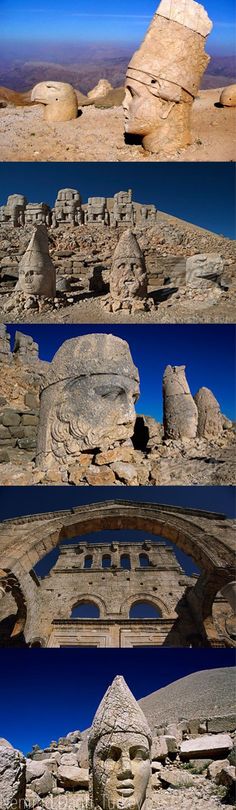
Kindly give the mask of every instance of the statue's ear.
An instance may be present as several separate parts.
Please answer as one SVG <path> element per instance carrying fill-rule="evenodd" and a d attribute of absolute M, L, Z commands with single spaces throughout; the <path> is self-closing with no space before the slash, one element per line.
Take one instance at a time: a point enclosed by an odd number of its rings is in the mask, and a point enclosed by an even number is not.
<path fill-rule="evenodd" d="M 169 102 L 167 105 L 166 102 L 160 115 L 160 118 L 163 120 L 167 119 L 171 111 L 175 106 L 175 102 L 173 101 L 174 102 Z"/>

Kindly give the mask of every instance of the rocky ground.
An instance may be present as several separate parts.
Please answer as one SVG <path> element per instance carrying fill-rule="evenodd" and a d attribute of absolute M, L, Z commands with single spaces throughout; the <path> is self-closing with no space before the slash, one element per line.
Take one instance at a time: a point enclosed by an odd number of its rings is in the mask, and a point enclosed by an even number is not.
<path fill-rule="evenodd" d="M 148 276 L 148 295 L 155 300 L 155 307 L 149 312 L 136 311 L 133 315 L 120 310 L 112 314 L 103 307 L 114 251 L 122 230 L 88 225 L 80 228 L 66 225 L 49 230 L 50 255 L 56 267 L 58 292 L 54 301 L 35 300 L 32 296 L 22 303 L 12 295 L 18 275 L 18 265 L 32 235 L 32 226 L 16 228 L 0 225 L 0 321 L 20 322 L 103 323 L 164 323 L 235 322 L 235 291 L 236 249 L 233 241 L 158 211 L 156 224 L 145 229 L 134 228 L 136 235 L 145 257 Z M 196 253 L 216 253 L 224 259 L 223 283 L 212 282 L 210 289 L 191 289 L 185 286 L 185 266 L 186 258 Z M 98 284 L 94 284 L 94 274 L 101 270 L 102 293 Z M 62 291 L 62 282 L 67 286 L 67 291 Z"/>
<path fill-rule="evenodd" d="M 43 111 L 41 107 L 15 107 L 14 105 L 0 108 L 0 152 L 2 161 L 41 161 L 84 162 L 88 161 L 141 162 L 166 161 L 167 155 L 161 153 L 157 156 L 144 151 L 142 146 L 129 146 L 124 143 L 124 120 L 122 106 L 109 109 L 97 109 L 93 107 L 84 107 L 79 110 L 79 117 L 75 120 L 64 123 L 49 125 L 43 119 Z M 221 108 L 217 106 L 222 88 L 214 90 L 202 90 L 193 105 L 192 122 L 192 145 L 171 155 L 167 160 L 180 161 L 221 161 L 226 162 L 235 160 L 234 132 L 235 128 L 235 108 Z"/>

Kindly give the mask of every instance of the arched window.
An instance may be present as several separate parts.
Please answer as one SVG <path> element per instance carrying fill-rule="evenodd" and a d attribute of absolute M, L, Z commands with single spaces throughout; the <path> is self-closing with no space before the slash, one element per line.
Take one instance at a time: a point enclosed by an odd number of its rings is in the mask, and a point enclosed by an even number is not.
<path fill-rule="evenodd" d="M 98 607 L 93 602 L 87 601 L 83 601 L 85 602 L 81 602 L 73 607 L 70 618 L 74 619 L 78 618 L 79 619 L 96 619 L 100 617 L 100 612 Z"/>
<path fill-rule="evenodd" d="M 104 554 L 102 558 L 102 568 L 107 568 L 111 567 L 111 555 L 107 554 Z"/>
<path fill-rule="evenodd" d="M 86 555 L 84 561 L 84 568 L 86 569 L 90 569 L 92 567 L 93 559 L 92 555 Z"/>
<path fill-rule="evenodd" d="M 162 615 L 160 610 L 152 602 L 146 601 L 136 601 L 131 607 L 129 617 L 131 619 L 156 619 L 161 618 Z"/>
<path fill-rule="evenodd" d="M 139 559 L 140 567 L 148 567 L 150 564 L 149 558 L 148 554 L 144 553 L 142 553 L 139 555 Z"/>
<path fill-rule="evenodd" d="M 120 560 L 120 565 L 123 569 L 130 570 L 131 566 L 130 559 L 130 555 L 128 554 L 122 554 Z"/>

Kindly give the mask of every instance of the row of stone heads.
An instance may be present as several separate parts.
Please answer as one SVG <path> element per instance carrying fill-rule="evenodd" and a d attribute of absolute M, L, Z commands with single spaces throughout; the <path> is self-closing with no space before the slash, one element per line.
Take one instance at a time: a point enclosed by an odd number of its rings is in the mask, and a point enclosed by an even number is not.
<path fill-rule="evenodd" d="M 30 203 L 24 195 L 18 194 L 9 195 L 5 205 L 0 206 L 0 223 L 9 224 L 14 227 L 29 225 L 45 224 L 49 227 L 55 227 L 62 222 L 74 225 L 92 224 L 115 225 L 124 223 L 132 225 L 156 221 L 156 211 L 155 205 L 145 205 L 135 204 L 132 200 L 132 190 L 117 192 L 113 198 L 99 197 L 89 197 L 87 203 L 83 204 L 79 190 L 66 188 L 59 191 L 53 209 L 46 202 Z"/>

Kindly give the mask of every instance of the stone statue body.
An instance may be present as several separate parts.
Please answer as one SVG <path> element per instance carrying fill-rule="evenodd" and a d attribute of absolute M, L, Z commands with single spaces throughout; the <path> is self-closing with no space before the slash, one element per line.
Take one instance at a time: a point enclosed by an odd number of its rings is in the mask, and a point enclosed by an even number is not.
<path fill-rule="evenodd" d="M 124 341 L 111 335 L 99 334 L 84 336 L 66 341 L 53 359 L 41 397 L 40 417 L 37 453 L 37 464 L 45 468 L 55 465 L 66 466 L 83 452 L 108 449 L 117 441 L 124 441 L 133 435 L 136 414 L 134 404 L 139 394 L 139 376 L 131 357 L 128 344 Z"/>
<path fill-rule="evenodd" d="M 129 689 L 123 678 L 118 675 L 107 691 L 96 713 L 88 740 L 90 765 L 90 810 L 141 810 L 145 810 L 147 793 L 151 772 L 150 760 L 151 734 L 146 719 Z"/>

